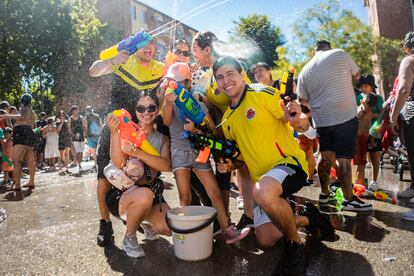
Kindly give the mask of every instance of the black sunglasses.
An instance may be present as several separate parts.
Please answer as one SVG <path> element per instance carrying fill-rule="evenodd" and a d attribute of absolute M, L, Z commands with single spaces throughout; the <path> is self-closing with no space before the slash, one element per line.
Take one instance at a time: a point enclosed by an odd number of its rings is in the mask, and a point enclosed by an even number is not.
<path fill-rule="evenodd" d="M 183 51 L 179 49 L 175 49 L 174 52 L 174 54 L 178 55 L 182 54 L 183 56 L 188 57 L 191 55 L 190 51 Z"/>
<path fill-rule="evenodd" d="M 151 104 L 147 106 L 140 105 L 136 106 L 136 111 L 139 113 L 144 113 L 146 111 L 150 113 L 155 112 L 157 109 L 157 105 L 153 104 Z"/>

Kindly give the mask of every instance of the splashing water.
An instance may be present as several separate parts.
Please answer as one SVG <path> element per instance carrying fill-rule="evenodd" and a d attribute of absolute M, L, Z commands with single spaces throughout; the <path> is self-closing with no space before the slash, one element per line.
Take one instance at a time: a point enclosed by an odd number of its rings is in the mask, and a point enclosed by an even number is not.
<path fill-rule="evenodd" d="M 213 41 L 213 48 L 216 53 L 220 56 L 229 56 L 233 57 L 237 59 L 251 60 L 259 57 L 263 54 L 260 48 L 254 40 L 248 37 L 240 38 L 229 42 L 217 41 Z"/>

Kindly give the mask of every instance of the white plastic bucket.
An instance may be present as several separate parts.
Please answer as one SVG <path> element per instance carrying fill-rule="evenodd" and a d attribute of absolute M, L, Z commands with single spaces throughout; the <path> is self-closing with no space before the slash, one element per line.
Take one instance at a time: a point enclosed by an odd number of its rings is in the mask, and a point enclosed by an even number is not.
<path fill-rule="evenodd" d="M 177 258 L 188 261 L 196 261 L 206 259 L 212 254 L 213 242 L 213 222 L 216 211 L 213 207 L 199 206 L 187 206 L 185 207 L 181 207 L 170 209 L 167 213 L 167 224 L 172 231 L 174 251 Z"/>

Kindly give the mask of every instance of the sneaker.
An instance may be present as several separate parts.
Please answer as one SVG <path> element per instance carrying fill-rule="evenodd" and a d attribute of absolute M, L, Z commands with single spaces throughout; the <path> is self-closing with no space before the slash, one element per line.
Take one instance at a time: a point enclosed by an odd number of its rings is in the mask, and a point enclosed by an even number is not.
<path fill-rule="evenodd" d="M 348 200 L 344 200 L 342 203 L 343 210 L 350 211 L 356 211 L 354 212 L 363 211 L 370 211 L 373 209 L 371 204 L 363 202 L 361 199 L 354 195 L 353 195 L 351 199 L 347 201 Z"/>
<path fill-rule="evenodd" d="M 226 244 L 231 244 L 243 239 L 244 238 L 249 234 L 250 230 L 249 228 L 245 228 L 240 230 L 237 230 L 234 226 L 230 226 L 222 233 Z"/>
<path fill-rule="evenodd" d="M 121 247 L 122 250 L 125 251 L 128 256 L 136 258 L 145 256 L 145 253 L 142 247 L 138 244 L 137 237 L 136 235 L 130 235 L 132 236 L 126 235 L 125 236 L 122 242 Z"/>
<path fill-rule="evenodd" d="M 413 209 L 409 211 L 401 214 L 402 219 L 405 220 L 410 221 L 414 221 L 414 209 Z"/>
<path fill-rule="evenodd" d="M 304 207 L 301 213 L 299 214 L 308 217 L 309 223 L 309 225 L 305 227 L 308 230 L 319 229 L 320 231 L 321 238 L 328 238 L 333 236 L 335 232 L 335 230 L 330 221 L 321 214 L 319 210 L 315 205 L 310 202 L 305 202 Z"/>
<path fill-rule="evenodd" d="M 400 197 L 406 198 L 410 198 L 414 197 L 414 189 L 410 187 L 405 190 L 401 192 L 398 192 L 397 196 Z"/>
<path fill-rule="evenodd" d="M 243 197 L 238 196 L 236 200 L 237 202 L 237 208 L 240 210 L 244 209 L 244 204 Z"/>
<path fill-rule="evenodd" d="M 286 243 L 286 255 L 283 261 L 282 274 L 285 275 L 302 275 L 306 272 L 307 254 L 306 249 L 304 244 L 291 241 Z"/>
<path fill-rule="evenodd" d="M 414 197 L 412 198 L 408 201 L 408 204 L 414 205 Z"/>
<path fill-rule="evenodd" d="M 319 195 L 319 203 L 321 204 L 336 203 L 337 200 L 335 194 L 331 192 L 327 195 L 321 192 Z"/>
<path fill-rule="evenodd" d="M 112 245 L 114 241 L 113 230 L 111 221 L 106 221 L 102 219 L 100 221 L 100 226 L 99 231 L 97 237 L 97 242 L 98 246 L 104 247 L 110 245 Z"/>
<path fill-rule="evenodd" d="M 243 214 L 240 219 L 236 226 L 235 227 L 240 230 L 246 228 L 254 228 L 254 223 L 253 219 L 252 219 L 245 214 Z"/>
<path fill-rule="evenodd" d="M 142 228 L 144 232 L 145 237 L 144 238 L 144 239 L 149 240 L 157 240 L 159 239 L 159 235 L 158 233 L 152 224 L 148 223 L 141 223 L 140 225 Z"/>
<path fill-rule="evenodd" d="M 379 183 L 376 181 L 371 181 L 369 185 L 368 184 L 368 188 L 369 190 L 374 192 L 375 191 L 378 189 Z"/>

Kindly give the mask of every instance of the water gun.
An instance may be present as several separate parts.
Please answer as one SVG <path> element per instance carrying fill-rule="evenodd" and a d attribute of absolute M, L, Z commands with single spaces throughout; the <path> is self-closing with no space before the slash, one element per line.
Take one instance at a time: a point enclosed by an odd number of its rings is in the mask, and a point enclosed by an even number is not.
<path fill-rule="evenodd" d="M 294 93 L 293 88 L 294 79 L 294 75 L 296 71 L 295 68 L 291 67 L 289 67 L 288 71 L 285 71 L 282 76 L 281 80 L 280 85 L 281 98 L 283 99 L 287 96 L 291 98 L 291 100 L 293 100 L 297 99 L 297 95 Z"/>
<path fill-rule="evenodd" d="M 396 198 L 394 197 L 390 197 L 386 192 L 382 191 L 376 191 L 374 192 L 370 190 L 366 189 L 366 188 L 364 185 L 360 184 L 353 184 L 353 191 L 355 195 L 359 197 L 365 195 L 371 196 L 375 198 L 376 199 L 394 204 L 397 204 L 398 202 Z"/>
<path fill-rule="evenodd" d="M 202 163 L 207 163 L 210 153 L 212 152 L 214 158 L 217 162 L 220 158 L 227 159 L 236 159 L 240 155 L 240 151 L 235 141 L 231 141 L 217 136 L 208 136 L 201 134 L 194 134 L 187 132 L 186 137 L 191 143 L 192 147 L 200 150 L 200 153 L 195 162 Z"/>
<path fill-rule="evenodd" d="M 131 120 L 132 117 L 128 111 L 124 109 L 119 109 L 121 110 L 116 110 L 111 113 L 120 119 L 119 131 L 120 129 L 120 137 L 129 141 L 133 143 L 137 147 L 141 149 L 145 152 L 156 156 L 160 156 L 159 152 L 149 143 L 143 130 L 136 124 Z"/>
<path fill-rule="evenodd" d="M 43 128 L 41 127 L 37 127 L 33 129 L 33 132 L 36 134 L 41 133 L 39 132 L 43 131 Z"/>
<path fill-rule="evenodd" d="M 148 45 L 150 41 L 152 38 L 150 34 L 146 32 L 138 32 L 128 37 L 117 44 L 107 49 L 103 50 L 100 54 L 100 59 L 102 60 L 106 60 L 115 57 L 119 52 L 123 50 L 127 50 L 129 54 L 130 55 L 134 54 L 137 50 Z"/>
<path fill-rule="evenodd" d="M 369 135 L 370 135 L 375 138 L 381 138 L 382 123 L 385 111 L 385 109 L 382 110 L 384 111 L 382 111 L 377 119 L 370 128 L 369 131 Z"/>
<path fill-rule="evenodd" d="M 166 93 L 175 93 L 177 96 L 175 103 L 179 110 L 179 115 L 182 120 L 186 123 L 186 118 L 190 119 L 195 125 L 199 129 L 204 130 L 208 130 L 208 122 L 205 113 L 203 112 L 199 103 L 188 90 L 187 90 L 178 82 L 171 80 L 167 89 Z"/>

